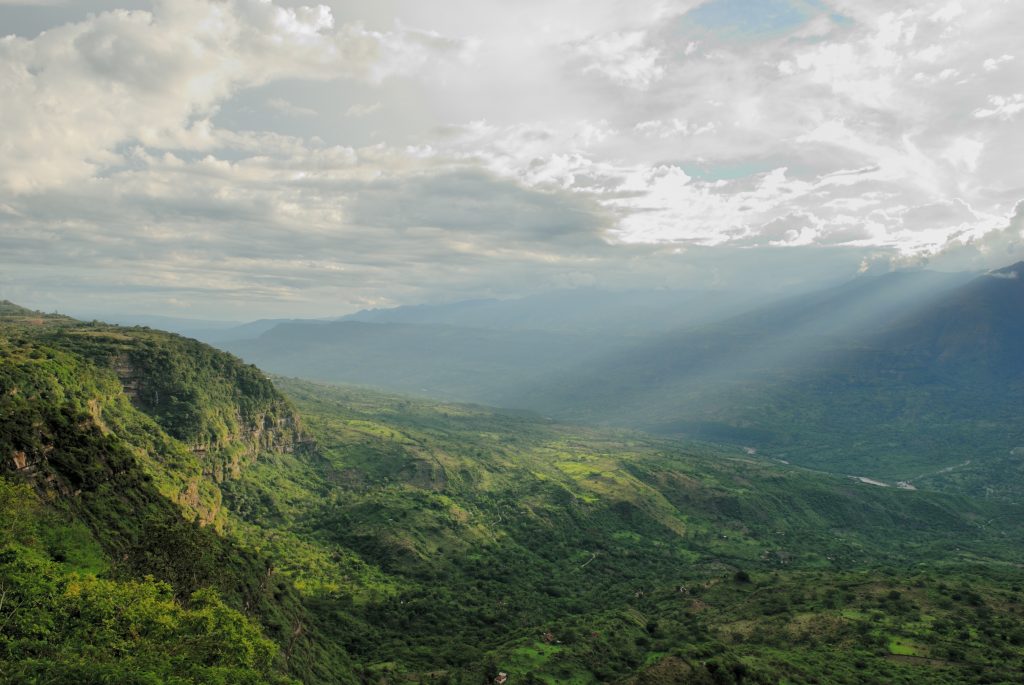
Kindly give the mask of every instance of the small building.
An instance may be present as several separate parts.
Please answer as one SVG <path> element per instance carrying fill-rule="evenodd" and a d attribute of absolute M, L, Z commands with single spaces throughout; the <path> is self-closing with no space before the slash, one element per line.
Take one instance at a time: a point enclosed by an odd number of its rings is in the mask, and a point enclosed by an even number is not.
<path fill-rule="evenodd" d="M 495 685 L 505 685 L 508 681 L 508 674 L 504 672 L 499 672 L 494 680 Z"/>

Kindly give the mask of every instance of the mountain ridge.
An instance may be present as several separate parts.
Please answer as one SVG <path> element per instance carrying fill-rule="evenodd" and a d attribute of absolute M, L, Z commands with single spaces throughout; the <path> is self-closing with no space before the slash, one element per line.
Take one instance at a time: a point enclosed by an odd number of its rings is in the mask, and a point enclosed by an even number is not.
<path fill-rule="evenodd" d="M 266 559 L 223 536 L 229 520 L 219 483 L 238 477 L 255 463 L 263 449 L 299 449 L 303 443 L 293 425 L 269 441 L 251 433 L 268 414 L 288 407 L 267 379 L 232 357 L 172 334 L 84 323 L 62 317 L 8 309 L 0 319 L 0 475 L 31 486 L 60 522 L 57 529 L 74 531 L 75 546 L 83 544 L 114 584 L 110 592 L 136 592 L 128 583 L 143 582 L 138 592 L 155 592 L 178 604 L 167 604 L 158 613 L 175 612 L 179 603 L 186 611 L 197 591 L 216 607 L 223 597 L 225 615 L 239 621 L 240 630 L 266 634 L 281 646 L 295 623 L 311 624 L 310 612 L 289 582 L 269 582 Z M 351 665 L 343 654 L 329 657 L 316 639 L 296 644 L 291 654 L 268 642 L 260 676 L 236 676 L 276 683 L 286 670 L 305 679 L 318 672 L 329 681 L 352 682 Z M 122 354 L 145 366 L 148 381 L 173 394 L 151 404 L 129 396 L 123 384 L 131 381 L 119 363 Z M 49 565 L 63 562 L 69 542 L 61 540 L 56 552 L 39 560 L 37 549 L 17 549 L 12 560 L 37 560 L 63 584 L 77 581 Z M 45 668 L 68 669 L 65 681 L 88 682 L 87 671 L 62 657 Z M 116 669 L 117 655 L 104 654 L 89 668 Z M 146 668 L 170 668 L 156 647 L 155 661 Z M 52 597 L 54 613 L 64 611 L 58 597 Z M 148 586 L 152 576 L 167 586 Z M 0 570 L 11 583 L 10 566 Z M 213 682 L 209 673 L 196 682 Z M 249 627 L 254 617 L 262 628 Z"/>
<path fill-rule="evenodd" d="M 1024 439 L 1012 417 L 1024 404 L 1020 343 L 1023 300 L 1019 281 L 982 275 L 936 293 L 926 288 L 911 308 L 897 309 L 898 316 L 865 321 L 860 312 L 834 306 L 826 291 L 823 315 L 806 308 L 802 300 L 734 319 L 719 326 L 654 344 L 629 357 L 623 356 L 552 382 L 551 388 L 531 388 L 526 394 L 543 399 L 535 407 L 552 415 L 633 425 L 653 430 L 755 445 L 785 459 L 817 468 L 899 479 L 960 464 L 965 461 L 1004 460 Z M 979 481 L 970 487 L 973 493 L 993 485 L 1007 496 L 1021 497 L 1010 483 Z M 807 335 L 788 322 L 808 319 Z M 657 378 L 658 382 L 644 385 L 644 378 Z"/>

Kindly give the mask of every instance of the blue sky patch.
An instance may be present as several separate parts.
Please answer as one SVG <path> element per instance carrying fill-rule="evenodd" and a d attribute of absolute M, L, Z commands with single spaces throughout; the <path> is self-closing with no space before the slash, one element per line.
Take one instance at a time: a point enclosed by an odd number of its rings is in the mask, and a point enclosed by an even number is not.
<path fill-rule="evenodd" d="M 776 160 L 751 159 L 749 160 L 737 160 L 720 163 L 710 163 L 702 162 L 684 163 L 680 165 L 686 174 L 692 178 L 703 181 L 734 180 L 749 177 L 772 170 L 782 165 Z"/>
<path fill-rule="evenodd" d="M 802 24 L 813 16 L 827 10 L 818 0 L 712 0 L 690 11 L 686 16 L 688 20 L 703 28 L 718 32 L 746 34 L 770 34 L 784 32 Z"/>

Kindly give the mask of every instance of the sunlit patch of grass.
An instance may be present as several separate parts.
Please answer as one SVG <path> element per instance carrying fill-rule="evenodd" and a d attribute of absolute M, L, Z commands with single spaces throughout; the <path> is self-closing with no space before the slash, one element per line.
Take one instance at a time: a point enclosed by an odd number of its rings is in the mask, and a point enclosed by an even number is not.
<path fill-rule="evenodd" d="M 928 649 L 912 640 L 899 636 L 893 636 L 889 638 L 887 646 L 890 653 L 896 655 L 907 656 L 924 657 L 928 655 Z"/>
<path fill-rule="evenodd" d="M 516 648 L 510 652 L 507 666 L 510 671 L 514 672 L 523 673 L 542 669 L 550 659 L 563 652 L 564 648 L 558 645 L 535 642 Z"/>

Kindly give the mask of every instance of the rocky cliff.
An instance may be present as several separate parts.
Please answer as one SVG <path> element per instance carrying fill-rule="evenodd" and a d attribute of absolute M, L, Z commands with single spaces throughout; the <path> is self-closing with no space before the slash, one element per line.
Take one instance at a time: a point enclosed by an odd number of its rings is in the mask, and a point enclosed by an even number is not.
<path fill-rule="evenodd" d="M 112 478 L 119 462 L 136 461 L 164 495 L 183 508 L 185 515 L 206 524 L 219 524 L 221 505 L 220 483 L 237 477 L 264 452 L 293 452 L 309 446 L 294 408 L 259 370 L 195 340 L 145 328 L 124 328 L 41 314 L 7 304 L 0 312 L 0 338 L 4 347 L 0 371 L 1 417 L 12 423 L 4 429 L 4 467 L 29 477 L 38 487 L 59 495 L 75 496 L 88 481 L 94 485 Z M 58 444 L 58 436 L 66 437 L 73 432 L 82 443 L 106 443 L 105 452 L 122 454 L 118 459 L 97 459 L 96 445 L 91 446 L 88 459 L 79 464 L 74 457 L 75 450 Z M 36 417 L 25 426 L 26 415 Z"/>

